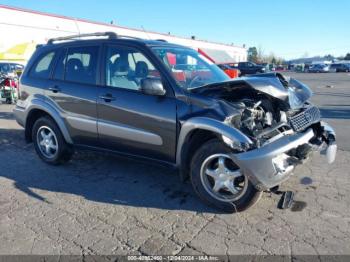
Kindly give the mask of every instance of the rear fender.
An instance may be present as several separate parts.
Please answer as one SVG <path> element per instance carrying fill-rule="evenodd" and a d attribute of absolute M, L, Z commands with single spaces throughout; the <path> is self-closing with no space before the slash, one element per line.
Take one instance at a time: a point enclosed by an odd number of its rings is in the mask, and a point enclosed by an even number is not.
<path fill-rule="evenodd" d="M 55 108 L 53 105 L 48 103 L 43 100 L 39 99 L 32 99 L 31 104 L 27 107 L 26 111 L 28 112 L 27 114 L 27 118 L 29 115 L 31 111 L 38 109 L 36 110 L 41 110 L 48 114 L 55 121 L 67 143 L 72 144 L 73 144 L 73 142 L 67 128 L 66 127 L 64 120 L 60 113 L 59 109 Z"/>

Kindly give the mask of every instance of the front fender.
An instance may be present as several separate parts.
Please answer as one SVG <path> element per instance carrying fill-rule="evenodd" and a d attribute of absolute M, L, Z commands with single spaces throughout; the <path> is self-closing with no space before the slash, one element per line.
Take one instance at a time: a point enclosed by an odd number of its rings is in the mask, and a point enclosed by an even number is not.
<path fill-rule="evenodd" d="M 176 165 L 180 170 L 181 173 L 183 173 L 183 168 L 181 168 L 183 164 L 182 155 L 184 151 L 185 146 L 192 131 L 197 130 L 205 130 L 210 131 L 218 135 L 224 136 L 228 138 L 234 142 L 246 144 L 253 144 L 253 142 L 245 135 L 240 131 L 220 121 L 214 119 L 203 117 L 195 117 L 189 119 L 183 123 L 181 129 L 178 140 L 176 156 Z M 184 174 L 180 174 L 182 178 L 184 178 Z"/>

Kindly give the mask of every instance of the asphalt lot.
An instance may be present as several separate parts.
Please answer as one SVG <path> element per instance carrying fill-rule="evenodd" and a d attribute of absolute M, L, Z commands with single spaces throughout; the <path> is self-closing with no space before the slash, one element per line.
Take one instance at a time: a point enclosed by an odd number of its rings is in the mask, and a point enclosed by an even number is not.
<path fill-rule="evenodd" d="M 313 101 L 321 107 L 322 113 L 338 132 L 339 151 L 336 162 L 330 166 L 325 163 L 324 159 L 316 155 L 307 165 L 297 168 L 293 177 L 283 185 L 282 189 L 292 189 L 296 194 L 295 203 L 290 210 L 280 210 L 276 208 L 279 197 L 266 193 L 257 205 L 244 213 L 230 215 L 221 213 L 206 206 L 195 196 L 189 183 L 181 184 L 176 173 L 164 168 L 115 156 L 85 152 L 77 152 L 72 161 L 66 165 L 55 167 L 44 164 L 36 155 L 32 145 L 25 144 L 22 130 L 15 122 L 11 113 L 12 106 L 0 105 L 0 254 L 101 254 L 206 254 L 227 255 L 252 254 L 317 255 L 350 254 L 350 182 L 349 177 L 350 143 L 348 138 L 350 130 L 350 74 L 292 74 L 311 86 L 315 93 Z"/>

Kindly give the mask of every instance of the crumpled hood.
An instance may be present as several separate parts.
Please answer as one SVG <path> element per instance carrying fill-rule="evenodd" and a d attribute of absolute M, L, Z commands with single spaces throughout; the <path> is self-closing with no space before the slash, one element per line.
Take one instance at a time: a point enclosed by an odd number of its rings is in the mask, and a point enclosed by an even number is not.
<path fill-rule="evenodd" d="M 261 93 L 263 93 L 283 101 L 289 104 L 291 108 L 296 108 L 302 106 L 312 95 L 312 91 L 304 84 L 290 77 L 286 77 L 279 73 L 266 73 L 264 74 L 250 75 L 252 76 L 238 78 L 223 82 L 215 83 L 196 88 L 189 89 L 189 91 L 199 94 L 210 96 L 219 96 L 224 93 L 231 92 L 234 90 L 243 90 L 247 88 L 251 88 Z"/>

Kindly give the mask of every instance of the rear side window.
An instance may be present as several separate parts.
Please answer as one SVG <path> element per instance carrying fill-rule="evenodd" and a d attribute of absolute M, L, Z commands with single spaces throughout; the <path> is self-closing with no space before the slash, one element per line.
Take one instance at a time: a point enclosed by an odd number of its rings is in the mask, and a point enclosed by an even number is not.
<path fill-rule="evenodd" d="M 97 46 L 93 47 L 85 47 L 69 48 L 66 57 L 63 61 L 59 61 L 58 67 L 62 63 L 64 67 L 64 79 L 68 81 L 89 84 L 96 84 L 97 58 L 98 60 L 98 47 Z"/>
<path fill-rule="evenodd" d="M 50 52 L 42 56 L 39 59 L 33 67 L 30 73 L 31 76 L 45 79 L 49 78 L 51 65 L 52 65 L 53 59 L 55 55 L 55 52 Z"/>

